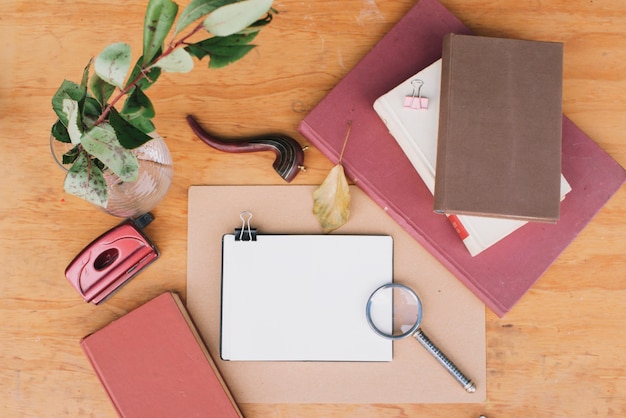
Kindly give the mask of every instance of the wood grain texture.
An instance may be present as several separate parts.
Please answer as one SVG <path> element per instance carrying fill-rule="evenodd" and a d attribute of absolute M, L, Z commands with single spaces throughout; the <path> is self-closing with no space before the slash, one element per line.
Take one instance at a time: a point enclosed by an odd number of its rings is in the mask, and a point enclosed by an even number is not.
<path fill-rule="evenodd" d="M 271 167 L 272 153 L 230 155 L 214 150 L 199 141 L 186 125 L 185 116 L 190 112 L 219 135 L 246 135 L 279 130 L 306 144 L 295 128 L 303 117 L 414 4 L 415 0 L 276 1 L 274 6 L 280 13 L 255 41 L 260 46 L 239 63 L 221 70 L 209 70 L 200 63 L 189 75 L 166 74 L 149 92 L 156 109 L 156 125 L 171 147 L 176 173 L 170 193 L 154 212 L 156 220 L 146 231 L 163 252 L 160 260 L 128 284 L 108 302 L 98 307 L 86 304 L 64 279 L 63 270 L 75 254 L 98 234 L 120 222 L 62 191 L 63 173 L 51 160 L 48 149 L 49 128 L 55 119 L 49 100 L 64 78 L 78 80 L 87 61 L 111 42 L 128 41 L 137 53 L 140 49 L 145 1 L 43 1 L 5 0 L 0 15 L 0 36 L 2 40 L 0 82 L 0 242 L 0 414 L 4 417 L 114 417 L 114 410 L 78 344 L 79 339 L 167 289 L 185 295 L 187 211 L 187 188 L 193 184 L 284 184 Z M 625 416 L 626 410 L 626 256 L 625 228 L 626 191 L 620 190 L 523 299 L 503 320 L 487 313 L 487 340 L 488 400 L 478 405 L 241 405 L 246 417 L 479 417 Z M 626 3 L 621 0 L 442 0 L 446 6 L 478 34 L 564 42 L 564 112 L 614 158 L 626 166 Z M 306 153 L 307 172 L 298 175 L 293 184 L 320 184 L 332 164 L 312 147 Z"/>

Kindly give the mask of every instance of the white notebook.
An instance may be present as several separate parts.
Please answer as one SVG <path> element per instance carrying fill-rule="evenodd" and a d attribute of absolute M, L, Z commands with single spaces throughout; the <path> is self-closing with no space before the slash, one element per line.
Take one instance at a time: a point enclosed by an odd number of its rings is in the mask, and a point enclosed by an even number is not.
<path fill-rule="evenodd" d="M 223 360 L 258 361 L 392 361 L 392 342 L 377 335 L 369 328 L 365 315 L 365 308 L 369 295 L 381 285 L 393 281 L 393 241 L 390 236 L 360 235 L 257 235 L 255 240 L 240 240 L 232 233 L 223 236 L 220 354 Z"/>

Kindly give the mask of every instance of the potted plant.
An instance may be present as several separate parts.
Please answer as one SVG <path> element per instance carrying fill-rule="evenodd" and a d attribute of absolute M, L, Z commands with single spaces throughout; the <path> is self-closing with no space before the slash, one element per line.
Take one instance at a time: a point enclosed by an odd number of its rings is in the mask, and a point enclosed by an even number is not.
<path fill-rule="evenodd" d="M 209 68 L 220 68 L 237 61 L 254 48 L 251 42 L 262 28 L 272 20 L 272 0 L 192 0 L 176 20 L 179 6 L 171 0 L 149 0 L 145 14 L 142 55 L 133 63 L 130 45 L 120 42 L 111 44 L 86 65 L 80 83 L 64 80 L 52 99 L 52 107 L 58 118 L 51 128 L 51 143 L 58 141 L 67 145 L 62 157 L 55 158 L 67 171 L 64 183 L 65 191 L 104 208 L 111 214 L 124 217 L 137 215 L 149 211 L 163 198 L 171 181 L 171 159 L 166 145 L 158 135 L 152 120 L 156 112 L 145 91 L 158 80 L 162 72 L 189 72 L 194 66 L 194 58 L 201 60 L 207 56 Z M 199 37 L 204 39 L 191 41 Z"/>

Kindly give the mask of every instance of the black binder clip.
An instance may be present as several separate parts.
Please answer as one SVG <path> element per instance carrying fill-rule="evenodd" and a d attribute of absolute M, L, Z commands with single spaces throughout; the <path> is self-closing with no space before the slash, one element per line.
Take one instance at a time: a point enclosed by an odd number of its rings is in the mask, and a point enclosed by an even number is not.
<path fill-rule="evenodd" d="M 257 233 L 256 228 L 251 228 L 250 221 L 253 215 L 250 211 L 245 211 L 240 214 L 240 219 L 242 220 L 242 224 L 241 228 L 235 228 L 234 233 L 235 237 L 235 241 L 257 241 Z"/>

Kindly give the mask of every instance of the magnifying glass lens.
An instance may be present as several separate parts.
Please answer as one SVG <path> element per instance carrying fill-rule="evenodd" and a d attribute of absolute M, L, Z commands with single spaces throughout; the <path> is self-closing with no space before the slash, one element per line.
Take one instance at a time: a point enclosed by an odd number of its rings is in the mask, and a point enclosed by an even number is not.
<path fill-rule="evenodd" d="M 397 283 L 388 283 L 375 290 L 368 300 L 366 307 L 366 318 L 373 331 L 380 336 L 394 340 L 412 336 L 435 357 L 440 364 L 460 383 L 467 392 L 475 392 L 476 388 L 475 384 L 464 375 L 436 346 L 425 334 L 422 330 L 418 331 L 422 317 L 422 307 L 420 299 L 414 291 L 407 286 Z"/>
<path fill-rule="evenodd" d="M 404 286 L 391 284 L 383 286 L 373 293 L 368 302 L 368 319 L 371 326 L 378 334 L 384 337 L 396 339 L 405 337 L 413 333 L 418 326 L 421 319 L 421 305 L 419 299 L 416 294 Z"/>

